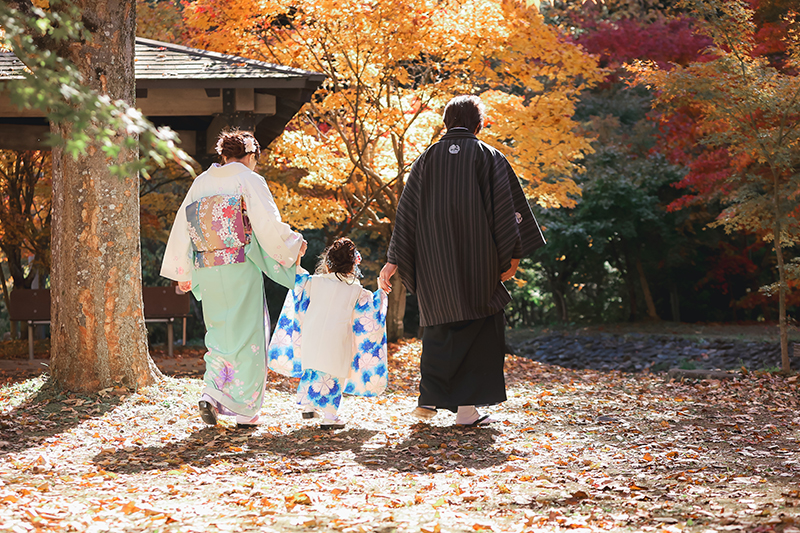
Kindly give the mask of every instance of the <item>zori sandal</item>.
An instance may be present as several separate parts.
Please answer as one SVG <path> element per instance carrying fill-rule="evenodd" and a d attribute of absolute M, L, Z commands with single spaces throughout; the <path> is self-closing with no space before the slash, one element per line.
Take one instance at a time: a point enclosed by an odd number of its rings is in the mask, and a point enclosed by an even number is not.
<path fill-rule="evenodd" d="M 217 408 L 213 403 L 203 400 L 199 401 L 199 406 L 200 414 L 202 419 L 207 425 L 214 426 L 217 424 L 218 418 L 218 412 Z"/>
<path fill-rule="evenodd" d="M 473 422 L 469 424 L 457 424 L 457 426 L 464 427 L 484 427 L 489 425 L 497 421 L 497 420 L 490 418 L 490 414 L 481 416 Z"/>
<path fill-rule="evenodd" d="M 237 429 L 242 429 L 253 428 L 261 425 L 259 418 L 259 414 L 251 418 L 245 417 L 240 415 L 236 415 Z"/>

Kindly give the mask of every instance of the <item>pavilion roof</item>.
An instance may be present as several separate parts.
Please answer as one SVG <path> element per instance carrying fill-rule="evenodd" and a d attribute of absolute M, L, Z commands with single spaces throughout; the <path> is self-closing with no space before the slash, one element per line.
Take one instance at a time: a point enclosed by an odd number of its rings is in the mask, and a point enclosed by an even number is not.
<path fill-rule="evenodd" d="M 135 72 L 137 88 L 160 87 L 179 87 L 212 85 L 216 88 L 287 88 L 305 86 L 308 81 L 320 83 L 324 80 L 324 75 L 318 73 L 235 56 L 137 37 L 135 43 Z M 0 52 L 0 80 L 19 78 L 25 65 L 11 52 Z"/>

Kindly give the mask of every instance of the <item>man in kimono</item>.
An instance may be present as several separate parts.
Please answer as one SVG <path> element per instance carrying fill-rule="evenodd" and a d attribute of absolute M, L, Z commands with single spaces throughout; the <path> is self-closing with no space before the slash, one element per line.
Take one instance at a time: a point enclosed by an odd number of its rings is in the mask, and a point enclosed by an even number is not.
<path fill-rule="evenodd" d="M 445 135 L 414 162 L 398 205 L 394 229 L 388 252 L 388 261 L 380 273 L 379 286 L 387 292 L 391 290 L 390 279 L 397 270 L 405 287 L 417 296 L 423 333 L 422 342 L 420 394 L 414 415 L 423 419 L 433 418 L 439 408 L 455 412 L 457 425 L 484 425 L 494 420 L 481 415 L 475 407 L 497 404 L 506 400 L 503 369 L 505 348 L 503 307 L 512 299 L 502 283 L 514 277 L 520 259 L 545 243 L 517 177 L 503 154 L 476 138 L 484 122 L 483 104 L 477 96 L 458 96 L 449 102 L 444 110 Z"/>

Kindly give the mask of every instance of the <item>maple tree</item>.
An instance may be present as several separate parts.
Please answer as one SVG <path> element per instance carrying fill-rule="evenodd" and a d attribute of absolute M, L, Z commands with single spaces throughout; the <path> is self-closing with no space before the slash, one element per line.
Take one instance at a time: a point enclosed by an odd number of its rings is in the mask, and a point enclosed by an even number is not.
<path fill-rule="evenodd" d="M 786 295 L 790 288 L 784 250 L 796 244 L 800 238 L 797 195 L 800 190 L 800 176 L 795 172 L 800 160 L 795 147 L 800 139 L 796 120 L 800 113 L 800 78 L 790 71 L 782 71 L 773 66 L 769 58 L 759 54 L 752 9 L 742 2 L 717 2 L 713 0 L 687 0 L 684 4 L 691 7 L 699 22 L 716 44 L 704 60 L 670 70 L 661 69 L 651 63 L 639 66 L 639 79 L 657 89 L 655 101 L 666 110 L 692 109 L 698 123 L 697 138 L 707 150 L 703 155 L 704 160 L 715 159 L 718 171 L 701 180 L 690 174 L 681 184 L 706 202 L 718 199 L 725 207 L 714 224 L 731 231 L 750 232 L 773 244 L 778 280 L 762 290 L 778 293 L 779 321 L 783 370 L 789 371 L 788 328 L 786 312 Z M 800 64 L 800 48 L 790 33 L 787 37 L 787 66 L 795 68 Z"/>
<path fill-rule="evenodd" d="M 271 148 L 272 165 L 279 169 L 302 168 L 302 177 L 271 184 L 276 200 L 289 222 L 301 227 L 328 227 L 333 236 L 363 231 L 388 244 L 402 183 L 413 161 L 442 132 L 441 109 L 453 95 L 478 92 L 487 105 L 490 120 L 480 137 L 507 153 L 532 198 L 544 206 L 570 205 L 579 190 L 568 174 L 578 169 L 580 156 L 591 151 L 588 140 L 576 133 L 572 118 L 574 101 L 581 90 L 600 78 L 594 61 L 547 24 L 536 9 L 512 0 L 478 0 L 470 2 L 391 1 L 369 4 L 352 0 L 297 0 L 278 4 L 244 0 L 235 3 L 212 0 L 197 0 L 185 3 L 185 21 L 193 45 L 324 73 L 327 81 Z M 390 300 L 390 338 L 401 334 L 404 291 L 394 291 Z"/>
<path fill-rule="evenodd" d="M 39 276 L 43 282 L 49 273 L 50 265 L 50 251 L 49 247 L 51 212 L 51 198 L 50 153 L 46 151 L 17 152 L 0 150 L 0 249 L 5 257 L 15 287 L 30 288 L 34 278 Z"/>
<path fill-rule="evenodd" d="M 575 177 L 582 190 L 574 208 L 545 210 L 541 219 L 549 245 L 535 253 L 534 262 L 545 274 L 541 287 L 550 293 L 557 320 L 604 321 L 641 319 L 640 307 L 650 319 L 671 314 L 673 321 L 679 318 L 678 288 L 675 279 L 684 256 L 677 252 L 687 239 L 678 233 L 676 216 L 666 213 L 665 207 L 674 196 L 668 185 L 682 178 L 680 165 L 668 165 L 653 149 L 659 134 L 652 121 L 651 97 L 644 88 L 629 84 L 631 76 L 622 66 L 636 58 L 651 58 L 662 64 L 673 62 L 685 63 L 697 57 L 711 39 L 694 32 L 690 18 L 655 2 L 621 2 L 582 5 L 558 2 L 542 9 L 546 19 L 561 26 L 579 44 L 598 57 L 600 65 L 605 69 L 603 82 L 582 93 L 573 118 L 592 139 L 594 152 L 584 159 L 585 172 Z M 527 288 L 513 290 L 515 298 L 524 294 Z"/>
<path fill-rule="evenodd" d="M 136 36 L 177 44 L 181 44 L 186 39 L 181 2 L 170 0 L 136 0 Z"/>
<path fill-rule="evenodd" d="M 43 282 L 49 272 L 50 255 L 49 236 L 51 214 L 50 189 L 50 155 L 48 151 L 16 152 L 0 150 L 0 250 L 8 267 L 13 286 L 27 288 L 31 287 L 36 276 Z M 10 308 L 10 296 L 5 275 L 0 267 L 0 281 L 6 310 Z M 16 323 L 10 324 L 12 338 L 17 337 Z"/>

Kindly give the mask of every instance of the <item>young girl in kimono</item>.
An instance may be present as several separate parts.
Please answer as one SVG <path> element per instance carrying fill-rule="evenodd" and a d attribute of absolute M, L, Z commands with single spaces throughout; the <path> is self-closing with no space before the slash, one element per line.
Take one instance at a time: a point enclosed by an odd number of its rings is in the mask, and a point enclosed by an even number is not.
<path fill-rule="evenodd" d="M 375 397 L 384 390 L 388 382 L 386 324 L 387 295 L 380 289 L 374 293 L 362 288 L 358 280 L 361 257 L 351 239 L 340 238 L 324 251 L 315 274 L 311 275 L 299 268 L 294 288 L 288 293 L 269 348 L 269 368 L 283 375 L 301 378 L 297 392 L 297 403 L 301 406 L 303 419 L 322 417 L 321 428 L 328 430 L 344 428 L 345 424 L 337 414 L 343 393 Z"/>
<path fill-rule="evenodd" d="M 220 134 L 216 147 L 223 164 L 215 164 L 195 179 L 176 215 L 164 256 L 161 275 L 178 282 L 182 291 L 190 290 L 203 305 L 206 344 L 204 386 L 199 405 L 201 419 L 209 425 L 215 425 L 219 414 L 234 416 L 238 426 L 256 426 L 262 404 L 266 379 L 266 350 L 268 342 L 269 318 L 265 305 L 262 272 L 287 287 L 292 287 L 296 263 L 307 247 L 303 237 L 283 222 L 265 179 L 254 171 L 261 149 L 252 133 L 234 130 Z"/>

